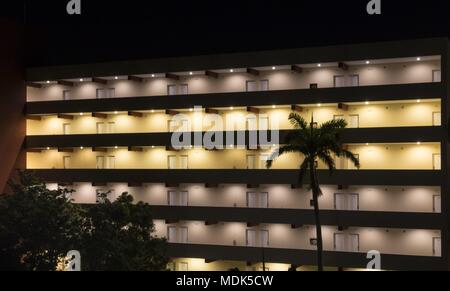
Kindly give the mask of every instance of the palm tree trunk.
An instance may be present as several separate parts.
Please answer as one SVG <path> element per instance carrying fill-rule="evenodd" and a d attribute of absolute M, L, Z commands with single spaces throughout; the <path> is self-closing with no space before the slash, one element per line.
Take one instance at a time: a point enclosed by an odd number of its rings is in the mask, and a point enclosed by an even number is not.
<path fill-rule="evenodd" d="M 314 210 L 316 228 L 317 244 L 317 261 L 318 271 L 323 271 L 323 263 L 322 259 L 323 253 L 323 249 L 322 232 L 319 211 L 319 207 L 318 198 L 320 194 L 320 190 L 318 181 L 316 173 L 316 168 L 315 163 L 313 160 L 310 164 L 310 175 L 312 194 L 313 194 Z"/>

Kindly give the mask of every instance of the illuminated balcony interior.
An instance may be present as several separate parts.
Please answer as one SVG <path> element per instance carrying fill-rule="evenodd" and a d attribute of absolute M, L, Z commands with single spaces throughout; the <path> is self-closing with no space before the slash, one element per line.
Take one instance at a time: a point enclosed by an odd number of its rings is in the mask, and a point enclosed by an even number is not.
<path fill-rule="evenodd" d="M 421 83 L 440 82 L 441 56 L 417 56 L 419 57 L 406 58 L 352 61 L 337 63 L 294 64 L 286 66 L 274 66 L 249 68 L 249 74 L 246 68 L 233 68 L 209 71 L 181 72 L 173 72 L 168 74 L 149 72 L 149 74 L 130 77 L 126 76 L 93 76 L 89 78 L 81 78 L 56 81 L 52 80 L 43 80 L 37 84 L 43 88 L 28 88 L 28 101 L 84 99 L 106 98 L 140 96 L 152 96 L 190 94 L 200 94 L 234 92 L 301 89 L 307 89 L 314 83 L 319 88 Z"/>
<path fill-rule="evenodd" d="M 71 149 L 45 149 L 39 152 L 27 152 L 27 169 L 171 169 L 175 170 L 192 169 L 265 169 L 265 162 L 276 147 L 268 149 L 252 151 L 229 146 L 226 150 L 212 151 L 198 148 L 176 151 L 170 151 L 165 148 L 155 147 L 143 148 L 139 151 L 132 151 L 128 148 L 121 148 L 95 149 L 82 147 Z M 361 170 L 441 170 L 440 143 L 424 143 L 418 142 L 416 143 L 392 144 L 351 144 L 346 147 L 360 158 Z M 299 155 L 291 153 L 279 157 L 273 164 L 273 169 L 297 169 L 302 160 Z M 349 169 L 354 171 L 355 167 L 347 160 L 337 158 L 336 163 L 337 168 L 343 170 Z M 325 169 L 324 164 L 319 161 L 319 169 Z"/>
<path fill-rule="evenodd" d="M 168 187 L 164 184 L 144 184 L 137 187 L 131 187 L 126 183 L 112 183 L 102 186 L 94 186 L 90 183 L 74 183 L 66 188 L 76 191 L 70 195 L 75 203 L 84 204 L 92 204 L 97 202 L 97 194 L 109 192 L 108 197 L 112 202 L 120 195 L 125 192 L 131 194 L 136 202 L 141 201 L 155 206 L 194 207 L 250 208 L 293 209 L 312 209 L 311 202 L 312 196 L 311 191 L 306 188 L 298 189 L 292 189 L 291 185 L 258 185 L 258 189 L 248 189 L 247 185 L 231 184 L 222 184 L 207 188 L 204 184 L 183 184 L 176 187 Z M 364 211 L 430 213 L 441 213 L 441 194 L 440 187 L 413 187 L 391 186 L 351 186 L 341 189 L 337 186 L 326 185 L 321 186 L 323 194 L 319 199 L 320 208 L 324 210 Z M 58 184 L 48 184 L 49 189 L 58 189 Z"/>
<path fill-rule="evenodd" d="M 141 117 L 130 116 L 127 112 L 101 112 L 101 118 L 92 116 L 92 113 L 75 113 L 58 117 L 57 115 L 42 116 L 40 120 L 27 120 L 27 135 L 102 134 L 125 133 L 146 133 L 169 132 L 177 130 L 192 131 L 205 131 L 215 129 L 215 126 L 221 126 L 218 130 L 237 130 L 278 129 L 282 130 L 293 129 L 288 119 L 289 114 L 293 112 L 291 106 L 272 105 L 274 106 L 256 107 L 261 112 L 257 114 L 248 112 L 246 108 L 214 108 L 221 114 L 220 122 L 215 124 L 208 117 L 204 110 L 176 110 L 182 115 L 177 121 L 173 121 L 173 116 L 169 115 L 164 111 L 151 111 L 141 112 Z M 404 100 L 384 102 L 367 102 L 339 104 L 315 104 L 298 106 L 299 114 L 309 121 L 314 114 L 314 120 L 320 123 L 339 118 L 346 119 L 349 128 L 403 127 L 424 126 L 441 126 L 441 104 L 439 99 L 429 99 L 427 100 Z M 186 126 L 181 122 L 187 120 Z"/>
<path fill-rule="evenodd" d="M 290 225 L 276 224 L 263 224 L 250 227 L 245 223 L 221 223 L 207 226 L 203 221 L 184 221 L 173 224 L 167 224 L 161 220 L 155 220 L 155 234 L 160 237 L 166 237 L 170 243 L 182 243 L 206 245 L 241 246 L 286 249 L 315 250 L 316 246 L 310 241 L 315 238 L 315 226 L 304 226 L 294 229 Z M 384 254 L 420 256 L 441 256 L 440 249 L 440 242 L 441 232 L 437 230 L 409 230 L 382 228 L 350 228 L 340 231 L 336 227 L 322 226 L 324 250 L 329 251 L 365 253 L 371 250 L 377 250 Z"/>

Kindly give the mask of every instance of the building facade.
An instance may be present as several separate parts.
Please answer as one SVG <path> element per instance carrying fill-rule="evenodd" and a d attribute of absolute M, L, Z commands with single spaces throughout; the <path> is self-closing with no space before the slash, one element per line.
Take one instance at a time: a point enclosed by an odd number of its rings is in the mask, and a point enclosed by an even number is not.
<path fill-rule="evenodd" d="M 108 192 L 112 200 L 127 191 L 138 201 L 148 202 L 153 208 L 156 235 L 168 238 L 171 268 L 175 270 L 260 270 L 264 267 L 270 271 L 287 270 L 292 267 L 302 270 L 313 270 L 316 260 L 314 218 L 311 203 L 312 193 L 298 185 L 298 167 L 302 159 L 294 155 L 281 156 L 270 170 L 265 169 L 265 159 L 292 129 L 288 121 L 289 114 L 295 111 L 307 119 L 313 117 L 319 123 L 338 118 L 346 119 L 349 125 L 342 137 L 346 147 L 359 157 L 361 168 L 357 170 L 344 160 L 337 160 L 337 169 L 331 177 L 320 162 L 319 178 L 324 194 L 319 201 L 323 226 L 324 262 L 328 269 L 364 269 L 368 262 L 367 251 L 380 251 L 382 270 L 445 270 L 449 268 L 448 187 L 448 93 L 449 43 L 447 39 L 420 40 L 221 55 L 27 69 L 26 140 L 26 167 L 47 181 L 50 188 L 65 186 L 75 190 L 72 197 L 76 203 L 100 203 L 98 193 Z M 181 149 L 174 149 L 171 141 L 172 133 L 181 128 L 193 136 L 204 136 L 213 125 L 208 119 L 210 115 L 221 116 L 224 136 L 234 136 L 222 141 L 223 149 L 211 150 L 191 144 Z M 279 141 L 260 139 L 259 147 L 250 148 L 249 141 L 252 132 L 267 133 L 279 129 Z M 174 121 L 173 116 L 182 116 L 182 120 Z M 242 133 L 245 139 L 236 138 Z"/>

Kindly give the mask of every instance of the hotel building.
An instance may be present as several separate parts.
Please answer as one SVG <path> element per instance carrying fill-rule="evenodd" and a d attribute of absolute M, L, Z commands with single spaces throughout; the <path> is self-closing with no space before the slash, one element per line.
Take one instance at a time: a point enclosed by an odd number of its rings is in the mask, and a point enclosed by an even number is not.
<path fill-rule="evenodd" d="M 362 168 L 356 169 L 345 160 L 337 160 L 337 169 L 332 176 L 320 162 L 319 178 L 323 193 L 319 201 L 323 226 L 324 264 L 328 270 L 364 269 L 368 263 L 367 252 L 374 250 L 381 252 L 381 267 L 385 270 L 449 270 L 449 186 L 448 167 L 450 163 L 447 121 L 449 116 L 449 39 L 432 39 L 244 53 L 53 67 L 33 67 L 26 70 L 26 137 L 17 165 L 32 171 L 47 181 L 50 188 L 69 187 L 77 191 L 71 196 L 77 204 L 101 203 L 97 194 L 108 191 L 112 200 L 127 191 L 137 200 L 149 203 L 153 210 L 156 236 L 167 237 L 171 268 L 175 270 L 203 271 L 232 269 L 255 270 L 285 271 L 292 267 L 302 270 L 313 270 L 316 262 L 315 230 L 311 191 L 298 185 L 298 168 L 302 159 L 295 155 L 281 156 L 270 170 L 265 168 L 265 160 L 275 145 L 250 149 L 248 141 L 256 123 L 260 133 L 280 128 L 280 144 L 292 128 L 287 118 L 291 112 L 296 112 L 308 120 L 313 116 L 318 123 L 343 117 L 349 124 L 342 137 L 345 146 L 359 157 Z M 188 126 L 190 134 L 204 134 L 212 126 L 205 121 L 210 114 L 222 115 L 226 128 L 223 134 L 245 133 L 245 140 L 223 141 L 223 150 L 209 150 L 193 146 L 178 150 L 171 145 L 172 132 L 181 126 Z M 173 122 L 172 117 L 178 114 L 185 116 L 182 122 Z"/>

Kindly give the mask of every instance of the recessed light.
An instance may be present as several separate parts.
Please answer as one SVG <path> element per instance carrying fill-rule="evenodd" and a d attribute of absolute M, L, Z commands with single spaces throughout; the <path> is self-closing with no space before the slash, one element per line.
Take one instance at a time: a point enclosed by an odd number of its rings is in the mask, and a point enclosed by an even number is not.
<path fill-rule="evenodd" d="M 115 76 L 114 79 L 117 80 L 118 80 L 118 76 Z"/>
<path fill-rule="evenodd" d="M 151 77 L 154 78 L 155 76 L 155 74 L 152 74 Z"/>
<path fill-rule="evenodd" d="M 274 66 L 273 65 L 272 70 L 276 70 L 276 67 Z"/>
<path fill-rule="evenodd" d="M 421 61 L 421 57 L 417 57 L 416 61 L 417 59 L 417 61 Z"/>
<path fill-rule="evenodd" d="M 191 108 L 189 110 L 190 112 L 194 112 L 192 111 L 195 109 Z"/>
<path fill-rule="evenodd" d="M 369 105 L 370 104 L 368 100 L 367 102 L 366 100 L 365 105 Z"/>
<path fill-rule="evenodd" d="M 82 146 L 81 145 L 80 150 L 83 150 L 85 148 Z"/>
<path fill-rule="evenodd" d="M 235 71 L 232 69 L 230 69 L 230 73 L 233 73 Z"/>
<path fill-rule="evenodd" d="M 369 143 L 366 143 L 366 146 L 369 146 Z"/>
<path fill-rule="evenodd" d="M 116 149 L 118 149 L 118 146 L 113 147 Z"/>
<path fill-rule="evenodd" d="M 417 142 L 417 145 L 421 145 L 421 142 Z"/>
<path fill-rule="evenodd" d="M 321 64 L 316 65 L 319 67 L 320 67 L 323 65 Z"/>
<path fill-rule="evenodd" d="M 80 78 L 80 82 L 83 82 L 85 80 L 82 78 Z"/>
<path fill-rule="evenodd" d="M 79 113 L 80 116 L 83 116 L 85 114 L 83 113 Z"/>
<path fill-rule="evenodd" d="M 369 64 L 370 64 L 370 61 L 367 61 L 364 63 Z"/>
<path fill-rule="evenodd" d="M 50 84 L 50 81 L 46 81 L 47 84 Z"/>
<path fill-rule="evenodd" d="M 156 147 L 154 146 L 150 147 L 153 149 Z"/>
<path fill-rule="evenodd" d="M 46 150 L 50 150 L 50 147 L 47 147 Z"/>
<path fill-rule="evenodd" d="M 151 113 L 155 113 L 155 110 L 151 110 Z"/>
<path fill-rule="evenodd" d="M 272 108 L 275 109 L 276 109 L 276 105 L 273 105 Z"/>
<path fill-rule="evenodd" d="M 193 75 L 193 72 L 190 72 L 189 75 Z"/>
<path fill-rule="evenodd" d="M 117 116 L 118 112 L 119 111 L 114 111 L 114 115 L 115 113 Z"/>
<path fill-rule="evenodd" d="M 319 107 L 321 107 L 323 105 L 319 103 L 319 104 L 316 105 Z"/>
<path fill-rule="evenodd" d="M 234 107 L 230 107 L 230 110 L 234 110 Z"/>
<path fill-rule="evenodd" d="M 417 103 L 421 103 L 421 100 L 417 100 Z"/>

